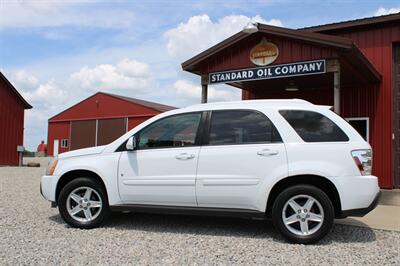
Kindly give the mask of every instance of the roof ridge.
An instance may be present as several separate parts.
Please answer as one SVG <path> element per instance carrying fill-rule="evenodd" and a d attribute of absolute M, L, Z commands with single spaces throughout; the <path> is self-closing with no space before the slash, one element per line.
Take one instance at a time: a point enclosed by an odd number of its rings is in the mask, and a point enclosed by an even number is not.
<path fill-rule="evenodd" d="M 154 102 L 140 99 L 127 96 L 124 96 L 116 94 L 105 92 L 101 92 L 101 91 L 97 93 L 99 93 L 107 95 L 118 98 L 122 100 L 133 102 L 158 111 L 166 111 L 163 109 L 173 110 L 171 109 L 176 109 L 176 107 L 171 106 Z M 159 106 L 162 110 L 155 108 L 155 107 Z"/>

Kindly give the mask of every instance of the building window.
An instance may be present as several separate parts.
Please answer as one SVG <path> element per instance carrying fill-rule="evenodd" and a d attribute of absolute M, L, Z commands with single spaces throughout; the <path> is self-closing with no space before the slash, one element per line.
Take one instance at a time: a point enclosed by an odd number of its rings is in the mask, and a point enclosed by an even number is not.
<path fill-rule="evenodd" d="M 62 139 L 61 142 L 61 148 L 68 148 L 68 139 Z"/>
<path fill-rule="evenodd" d="M 368 142 L 369 142 L 369 118 L 367 117 L 356 117 L 352 118 L 345 118 L 348 122 L 349 124 L 353 126 L 354 130 L 355 128 L 359 134 Z"/>

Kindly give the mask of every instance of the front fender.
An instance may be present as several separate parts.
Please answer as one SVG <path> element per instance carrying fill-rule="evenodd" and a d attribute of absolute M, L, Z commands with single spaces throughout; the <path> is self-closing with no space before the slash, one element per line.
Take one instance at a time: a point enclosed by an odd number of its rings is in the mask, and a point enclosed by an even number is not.
<path fill-rule="evenodd" d="M 55 173 L 56 176 L 60 176 L 56 183 L 58 183 L 60 178 L 66 174 L 72 171 L 83 170 L 92 172 L 99 176 L 102 180 L 106 188 L 108 196 L 109 204 L 112 205 L 120 203 L 120 197 L 118 191 L 118 184 L 117 180 L 118 170 L 118 162 L 120 153 L 109 153 L 105 154 L 101 154 L 84 156 L 74 157 L 59 160 Z"/>

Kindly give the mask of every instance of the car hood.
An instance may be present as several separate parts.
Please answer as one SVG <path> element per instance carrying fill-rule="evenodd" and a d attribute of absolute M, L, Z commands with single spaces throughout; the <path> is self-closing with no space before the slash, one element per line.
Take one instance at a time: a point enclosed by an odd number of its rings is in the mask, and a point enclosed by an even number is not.
<path fill-rule="evenodd" d="M 72 157 L 82 156 L 98 154 L 102 152 L 104 150 L 105 146 L 96 146 L 98 147 L 85 148 L 67 152 L 63 153 L 59 155 L 58 156 L 59 159 L 64 159 Z"/>

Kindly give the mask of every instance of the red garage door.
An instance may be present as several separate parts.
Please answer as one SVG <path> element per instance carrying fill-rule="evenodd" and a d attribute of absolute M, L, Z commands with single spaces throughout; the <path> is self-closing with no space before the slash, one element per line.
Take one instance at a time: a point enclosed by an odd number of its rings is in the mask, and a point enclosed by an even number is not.
<path fill-rule="evenodd" d="M 105 145 L 110 143 L 122 135 L 126 132 L 127 125 L 126 124 L 126 118 L 119 118 L 117 119 L 104 119 L 98 120 L 98 130 L 97 137 L 98 137 L 97 141 L 97 145 Z"/>
<path fill-rule="evenodd" d="M 75 150 L 81 148 L 92 147 L 96 145 L 96 120 L 87 120 L 85 121 L 72 121 L 71 126 L 71 150 Z"/>

